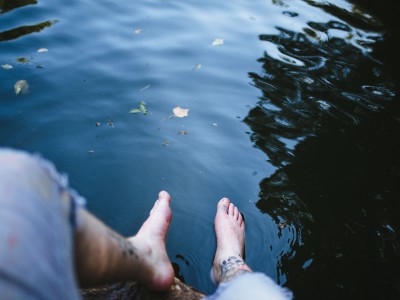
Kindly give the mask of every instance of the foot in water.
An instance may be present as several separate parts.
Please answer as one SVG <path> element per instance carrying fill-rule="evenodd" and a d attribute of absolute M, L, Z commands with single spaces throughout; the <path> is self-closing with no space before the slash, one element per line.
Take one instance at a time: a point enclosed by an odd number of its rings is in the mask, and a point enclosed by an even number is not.
<path fill-rule="evenodd" d="M 140 229 L 136 236 L 128 239 L 138 251 L 137 257 L 143 261 L 143 268 L 135 273 L 139 277 L 138 280 L 150 288 L 157 291 L 162 291 L 168 289 L 171 285 L 174 279 L 174 271 L 166 251 L 165 241 L 172 216 L 170 206 L 170 196 L 166 191 L 161 191 L 151 211 L 149 216 Z"/>
<path fill-rule="evenodd" d="M 245 238 L 245 224 L 242 216 L 238 209 L 232 204 L 228 198 L 223 198 L 218 202 L 216 215 L 214 223 L 217 241 L 217 247 L 211 272 L 212 276 L 216 283 L 229 280 L 239 274 L 246 272 L 251 272 L 251 270 L 245 263 L 243 258 Z"/>

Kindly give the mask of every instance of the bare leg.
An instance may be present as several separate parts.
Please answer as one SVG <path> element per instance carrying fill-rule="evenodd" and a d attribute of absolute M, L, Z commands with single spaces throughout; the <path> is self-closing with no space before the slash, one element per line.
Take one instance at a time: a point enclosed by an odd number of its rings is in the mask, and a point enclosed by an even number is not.
<path fill-rule="evenodd" d="M 137 281 L 156 291 L 167 290 L 174 280 L 174 272 L 166 252 L 165 241 L 171 219 L 170 198 L 168 192 L 160 192 L 157 200 L 147 219 L 136 236 L 127 239 L 122 237 L 81 207 L 74 201 L 79 199 L 67 186 L 65 178 L 56 172 L 55 168 L 47 161 L 20 151 L 0 149 L 0 228 L 0 241 L 8 241 L 0 251 L 0 273 L 7 276 L 0 276 L 0 290 L 16 294 L 24 291 L 3 278 L 18 278 L 15 282 L 28 287 L 49 285 L 47 291 L 48 295 L 59 295 L 62 287 L 71 291 L 69 298 L 77 295 L 73 264 L 81 287 L 87 287 L 121 281 Z M 14 297 L 10 298 L 26 299 L 22 296 Z M 40 295 L 39 288 L 36 294 Z"/>
<path fill-rule="evenodd" d="M 236 207 L 227 198 L 223 198 L 218 202 L 215 220 L 215 229 L 217 241 L 217 246 L 212 269 L 213 276 L 217 283 L 230 280 L 237 275 L 247 272 L 252 272 L 250 268 L 245 263 L 243 257 L 245 237 L 245 225 L 242 216 Z"/>
<path fill-rule="evenodd" d="M 127 239 L 120 236 L 87 212 L 83 210 L 78 211 L 82 222 L 75 237 L 76 268 L 80 284 L 86 287 L 112 282 L 129 280 L 139 282 L 154 290 L 161 291 L 166 289 L 172 284 L 174 277 L 174 272 L 166 252 L 165 241 L 171 218 L 171 211 L 169 206 L 170 195 L 162 190 L 148 218 L 142 226 L 137 235 Z"/>

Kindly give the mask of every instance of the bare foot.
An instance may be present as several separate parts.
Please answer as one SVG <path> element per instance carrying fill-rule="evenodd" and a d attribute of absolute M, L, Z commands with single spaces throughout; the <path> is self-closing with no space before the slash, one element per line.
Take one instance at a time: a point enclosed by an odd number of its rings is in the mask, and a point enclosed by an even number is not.
<path fill-rule="evenodd" d="M 215 229 L 217 241 L 217 246 L 212 269 L 212 273 L 214 280 L 218 283 L 222 281 L 226 281 L 232 278 L 239 273 L 247 272 L 251 272 L 251 270 L 244 262 L 243 256 L 245 237 L 245 225 L 242 216 L 237 208 L 232 204 L 228 198 L 223 198 L 218 202 L 215 220 Z"/>
<path fill-rule="evenodd" d="M 137 234 L 137 235 L 129 239 L 135 248 L 139 250 L 138 256 L 143 262 L 143 270 L 136 270 L 136 273 L 143 273 L 137 277 L 141 277 L 139 280 L 150 288 L 157 291 L 162 291 L 168 289 L 171 285 L 174 279 L 174 271 L 166 251 L 165 240 L 169 227 L 172 215 L 171 210 L 169 205 L 170 201 L 170 196 L 166 191 L 161 191 L 152 209 L 148 218 L 144 223 Z"/>

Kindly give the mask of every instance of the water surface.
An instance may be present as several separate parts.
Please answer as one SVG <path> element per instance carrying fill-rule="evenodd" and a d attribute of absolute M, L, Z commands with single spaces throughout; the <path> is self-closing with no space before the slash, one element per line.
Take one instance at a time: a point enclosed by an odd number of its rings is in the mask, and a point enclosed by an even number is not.
<path fill-rule="evenodd" d="M 169 254 L 179 276 L 187 283 L 209 294 L 215 289 L 208 277 L 215 248 L 213 225 L 216 203 L 223 196 L 229 196 L 246 217 L 246 252 L 248 265 L 294 290 L 299 299 L 319 298 L 322 292 L 329 294 L 325 298 L 359 299 L 376 298 L 382 294 L 398 295 L 398 191 L 399 163 L 396 150 L 399 137 L 399 113 L 397 97 L 397 80 L 393 75 L 390 57 L 384 55 L 390 30 L 383 21 L 361 7 L 345 1 L 233 1 L 225 3 L 186 1 L 69 1 L 4 1 L 0 2 L 0 63 L 11 65 L 12 69 L 0 69 L 0 126 L 1 145 L 40 153 L 54 162 L 61 171 L 68 173 L 72 186 L 87 198 L 89 209 L 113 228 L 125 235 L 133 234 L 145 219 L 159 190 L 166 189 L 171 193 L 174 216 L 167 242 Z M 15 95 L 14 83 L 22 78 L 29 83 L 29 93 Z M 175 106 L 189 108 L 189 116 L 183 119 L 170 117 Z M 146 103 L 147 114 L 129 114 L 142 101 Z M 223 39 L 223 45 L 212 45 L 216 39 Z"/>

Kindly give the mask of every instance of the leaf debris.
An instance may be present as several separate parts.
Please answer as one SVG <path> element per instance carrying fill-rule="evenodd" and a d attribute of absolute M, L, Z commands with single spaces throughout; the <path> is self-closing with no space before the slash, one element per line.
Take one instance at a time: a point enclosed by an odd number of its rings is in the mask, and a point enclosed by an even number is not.
<path fill-rule="evenodd" d="M 25 80 L 19 80 L 15 83 L 14 88 L 16 96 L 17 95 L 20 93 L 26 94 L 27 93 L 29 89 L 29 85 L 27 81 Z"/>
<path fill-rule="evenodd" d="M 24 57 L 19 57 L 21 58 L 17 58 L 16 60 L 21 63 L 27 64 L 31 62 L 31 60 Z"/>
<path fill-rule="evenodd" d="M 284 229 L 287 225 L 287 222 L 285 221 L 280 223 L 278 224 L 280 225 L 278 225 L 280 229 Z"/>
<path fill-rule="evenodd" d="M 147 115 L 148 111 L 148 108 L 147 110 L 146 105 L 144 101 L 141 101 L 139 104 L 138 108 L 132 109 L 131 109 L 129 113 L 134 113 L 132 114 L 140 113 L 144 113 L 142 114 Z"/>
<path fill-rule="evenodd" d="M 189 109 L 185 109 L 178 106 L 173 109 L 173 113 L 175 117 L 183 118 L 188 116 Z"/>
<path fill-rule="evenodd" d="M 217 39 L 214 39 L 211 45 L 210 46 L 210 47 L 219 46 L 223 45 L 224 43 L 224 39 L 220 38 L 215 38 Z"/>
<path fill-rule="evenodd" d="M 5 70 L 8 70 L 13 69 L 13 66 L 9 64 L 2 64 L 2 68 Z"/>

